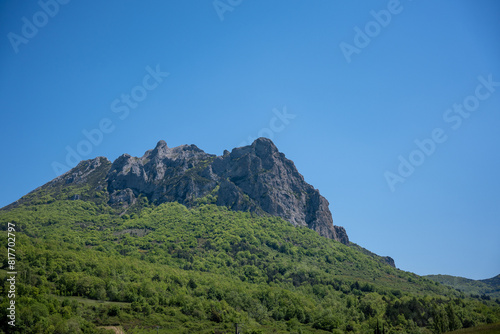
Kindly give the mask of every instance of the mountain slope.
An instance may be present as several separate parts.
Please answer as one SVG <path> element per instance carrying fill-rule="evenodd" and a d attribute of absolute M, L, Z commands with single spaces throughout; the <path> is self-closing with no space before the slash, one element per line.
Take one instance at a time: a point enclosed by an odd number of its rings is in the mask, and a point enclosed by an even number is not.
<path fill-rule="evenodd" d="M 194 145 L 185 145 L 169 148 L 164 141 L 160 141 L 153 150 L 149 150 L 140 159 L 124 153 L 111 164 L 106 158 L 100 157 L 82 162 L 70 171 L 41 187 L 7 208 L 11 208 L 20 203 L 38 203 L 55 199 L 80 199 L 91 200 L 101 204 L 107 203 L 125 213 L 141 208 L 139 198 L 144 198 L 153 203 L 177 202 L 190 207 L 203 203 L 212 203 L 238 211 L 247 211 L 281 217 L 296 226 L 306 226 L 323 236 L 348 244 L 349 240 L 345 228 L 338 226 L 334 226 L 328 202 L 319 192 L 306 182 L 293 163 L 284 156 L 269 139 L 259 138 L 251 145 L 233 149 L 231 153 L 225 151 L 223 156 L 215 156 L 204 152 Z"/>
<path fill-rule="evenodd" d="M 17 252 L 18 290 L 23 291 L 18 300 L 18 333 L 58 332 L 76 333 L 75 326 L 88 333 L 98 332 L 95 326 L 121 325 L 128 331 L 143 333 L 160 326 L 168 333 L 196 333 L 229 332 L 235 323 L 243 324 L 247 333 L 299 333 L 353 332 L 362 333 L 373 332 L 379 320 L 388 329 L 411 332 L 424 327 L 437 332 L 500 320 L 500 309 L 494 302 L 460 297 L 459 292 L 413 274 L 399 270 L 353 248 L 323 237 L 308 228 L 295 227 L 278 217 L 267 217 L 248 212 L 239 212 L 211 204 L 189 209 L 179 203 L 165 203 L 158 206 L 146 202 L 141 211 L 130 215 L 117 215 L 112 207 L 81 200 L 56 200 L 50 203 L 20 206 L 0 212 L 0 227 L 9 222 L 17 227 Z M 0 254 L 0 260 L 7 264 L 5 252 Z M 4 316 L 6 298 L 0 305 Z M 7 273 L 1 270 L 0 278 L 5 280 Z"/>
<path fill-rule="evenodd" d="M 491 298 L 500 300 L 500 274 L 492 278 L 483 280 L 474 280 L 461 277 L 452 276 L 448 275 L 428 275 L 424 277 L 429 279 L 451 287 L 460 291 L 464 293 L 479 296 L 484 299 L 489 299 Z"/>

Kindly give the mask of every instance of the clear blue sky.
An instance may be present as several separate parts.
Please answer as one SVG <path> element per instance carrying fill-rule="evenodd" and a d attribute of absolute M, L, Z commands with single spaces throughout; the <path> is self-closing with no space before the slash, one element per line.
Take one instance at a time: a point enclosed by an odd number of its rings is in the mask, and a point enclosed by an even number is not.
<path fill-rule="evenodd" d="M 348 1 L 235 0 L 207 1 L 46 1 L 6 1 L 0 2 L 0 88 L 1 124 L 0 207 L 8 204 L 55 177 L 54 164 L 67 167 L 67 148 L 75 151 L 83 160 L 103 155 L 112 160 L 124 153 L 140 156 L 162 138 L 171 146 L 194 144 L 209 153 L 219 155 L 260 135 L 270 136 L 310 183 L 329 200 L 335 224 L 345 226 L 351 240 L 381 255 L 391 255 L 399 268 L 419 274 L 449 274 L 482 280 L 500 274 L 500 112 L 500 3 L 496 1 L 442 1 L 418 0 L 352 2 Z M 93 143 L 87 142 L 82 130 L 94 134 Z M 414 140 L 427 144 L 420 150 Z M 101 138 L 94 129 L 106 130 Z"/>

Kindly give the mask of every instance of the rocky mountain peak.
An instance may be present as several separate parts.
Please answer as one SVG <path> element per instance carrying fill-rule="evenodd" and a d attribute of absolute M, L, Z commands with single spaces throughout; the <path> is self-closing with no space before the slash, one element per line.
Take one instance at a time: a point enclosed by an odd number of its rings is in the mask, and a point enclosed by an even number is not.
<path fill-rule="evenodd" d="M 257 155 L 263 156 L 266 155 L 271 155 L 275 153 L 279 153 L 278 149 L 270 139 L 262 137 L 261 137 L 257 139 L 249 146 L 254 149 Z"/>
<path fill-rule="evenodd" d="M 226 150 L 222 156 L 209 155 L 194 145 L 185 145 L 169 148 L 164 141 L 160 141 L 153 150 L 147 151 L 141 159 L 125 155 L 117 159 L 113 164 L 107 178 L 112 204 L 120 203 L 126 206 L 132 205 L 140 194 L 157 203 L 176 201 L 190 207 L 209 195 L 214 204 L 240 211 L 250 211 L 282 217 L 296 226 L 306 226 L 329 238 L 348 244 L 348 236 L 342 227 L 334 227 L 328 201 L 319 192 L 306 182 L 293 163 L 281 153 L 270 139 L 259 138 L 250 145 L 233 149 L 230 153 Z"/>
<path fill-rule="evenodd" d="M 172 160 L 188 160 L 197 156 L 203 158 L 207 156 L 207 155 L 204 151 L 200 149 L 195 145 L 181 145 L 173 148 L 169 148 L 164 140 L 160 140 L 154 149 L 146 151 L 141 159 L 149 161 L 154 159 L 157 162 L 165 159 Z"/>
<path fill-rule="evenodd" d="M 155 148 L 158 149 L 159 147 L 163 147 L 168 148 L 167 144 L 165 140 L 159 140 Z"/>
<path fill-rule="evenodd" d="M 316 231 L 321 235 L 349 245 L 349 240 L 343 227 L 334 226 L 328 202 L 316 189 L 306 182 L 293 163 L 282 154 L 271 140 L 266 138 L 258 138 L 251 145 L 235 148 L 230 152 L 225 150 L 221 157 L 206 153 L 195 145 L 182 145 L 171 148 L 161 139 L 153 149 L 147 151 L 139 158 L 124 153 L 111 163 L 105 157 L 84 161 L 70 171 L 48 183 L 45 187 L 60 189 L 70 185 L 76 185 L 82 189 L 89 189 L 88 184 L 93 192 L 80 195 L 79 199 L 91 199 L 98 191 L 101 202 L 105 191 L 108 203 L 124 213 L 135 205 L 141 205 L 136 201 L 141 197 L 146 197 L 150 203 L 178 202 L 189 207 L 205 203 L 209 203 L 227 207 L 232 210 L 249 211 L 260 214 L 278 216 L 297 226 L 304 226 Z"/>
<path fill-rule="evenodd" d="M 154 149 L 146 152 L 147 153 L 151 153 L 151 155 L 155 156 L 162 157 L 167 155 L 169 150 L 170 150 L 167 144 L 164 140 L 160 140 Z"/>

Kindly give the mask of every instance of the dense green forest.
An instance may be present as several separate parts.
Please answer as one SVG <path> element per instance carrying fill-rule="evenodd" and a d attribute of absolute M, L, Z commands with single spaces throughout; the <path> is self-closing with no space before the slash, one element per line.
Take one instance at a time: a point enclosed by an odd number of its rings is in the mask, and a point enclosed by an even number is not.
<path fill-rule="evenodd" d="M 15 331 L 3 320 L 0 331 L 10 333 L 109 333 L 99 326 L 120 325 L 128 333 L 234 333 L 236 323 L 242 333 L 438 333 L 500 321 L 500 300 L 477 298 L 414 274 L 396 269 L 356 249 L 326 238 L 307 228 L 298 228 L 279 218 L 260 216 L 245 212 L 235 212 L 210 204 L 210 198 L 203 199 L 197 207 L 189 209 L 177 203 L 167 203 L 155 206 L 142 197 L 137 208 L 120 215 L 103 201 L 57 200 L 47 198 L 36 203 L 24 204 L 0 212 L 2 251 L 0 256 L 3 266 L 0 275 L 3 283 L 0 295 L 2 319 L 6 319 L 8 302 L 7 295 L 7 223 L 15 224 L 16 233 L 17 307 Z"/>

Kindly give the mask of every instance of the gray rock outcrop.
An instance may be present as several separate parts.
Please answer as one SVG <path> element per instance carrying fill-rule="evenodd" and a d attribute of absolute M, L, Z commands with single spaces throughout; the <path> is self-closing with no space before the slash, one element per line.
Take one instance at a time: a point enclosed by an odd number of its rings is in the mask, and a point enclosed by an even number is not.
<path fill-rule="evenodd" d="M 316 231 L 321 235 L 348 244 L 348 236 L 343 227 L 334 226 L 328 202 L 318 191 L 308 184 L 297 170 L 293 162 L 285 157 L 268 138 L 259 138 L 248 146 L 233 149 L 231 153 L 226 150 L 222 156 L 215 156 L 204 152 L 194 145 L 186 145 L 170 148 L 161 140 L 154 149 L 146 152 L 143 157 L 138 158 L 125 154 L 114 161 L 107 176 L 110 204 L 127 202 L 131 205 L 140 194 L 147 196 L 150 201 L 158 203 L 177 201 L 187 206 L 195 205 L 199 199 L 211 194 L 215 195 L 217 205 L 225 206 L 232 210 L 264 213 L 281 217 L 296 226 L 306 226 Z"/>
<path fill-rule="evenodd" d="M 336 240 L 347 245 L 349 241 L 345 228 L 338 226 L 334 226 L 328 202 L 320 193 L 304 180 L 292 161 L 286 158 L 269 139 L 259 138 L 250 145 L 233 149 L 231 152 L 225 150 L 222 156 L 209 155 L 194 145 L 182 145 L 170 149 L 164 141 L 159 141 L 154 149 L 146 151 L 140 158 L 124 154 L 111 163 L 108 159 L 101 157 L 81 162 L 71 170 L 30 193 L 3 209 L 7 209 L 31 201 L 40 201 L 40 196 L 49 200 L 76 200 L 93 201 L 99 204 L 108 204 L 119 209 L 123 213 L 133 205 L 141 205 L 140 197 L 146 197 L 149 202 L 157 205 L 166 202 L 178 202 L 189 207 L 204 203 L 210 203 L 227 207 L 232 210 L 247 211 L 281 217 L 296 226 L 305 226 L 328 238 Z"/>

